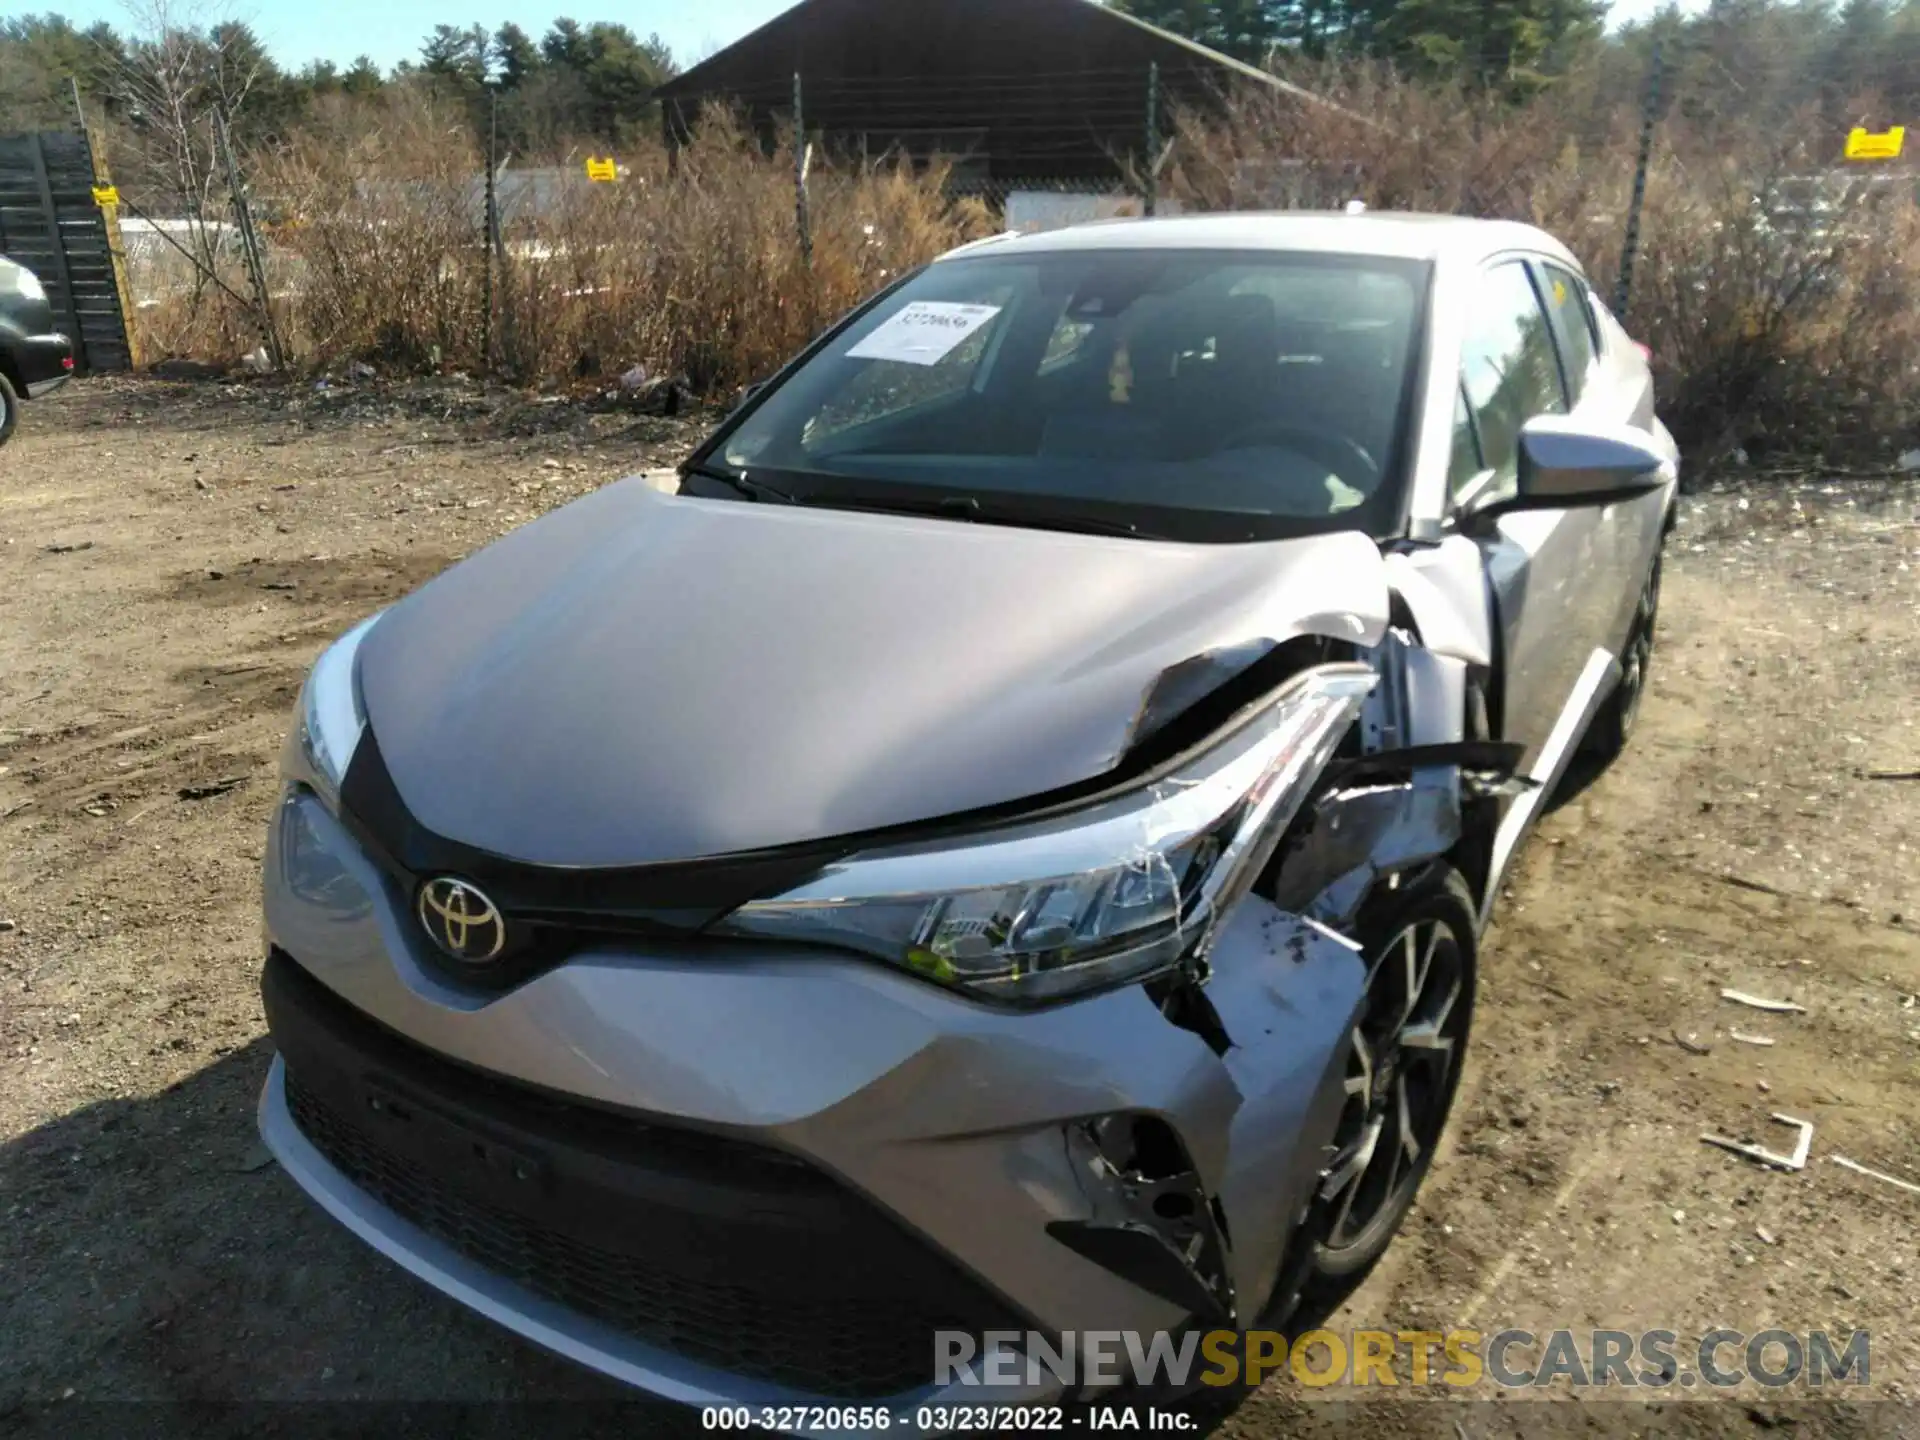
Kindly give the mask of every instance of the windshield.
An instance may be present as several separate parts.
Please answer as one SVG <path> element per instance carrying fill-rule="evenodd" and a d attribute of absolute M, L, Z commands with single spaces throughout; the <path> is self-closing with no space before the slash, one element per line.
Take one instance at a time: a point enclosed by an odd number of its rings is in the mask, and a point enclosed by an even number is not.
<path fill-rule="evenodd" d="M 1426 287 L 1426 266 L 1412 261 L 1308 253 L 1144 250 L 975 257 L 937 263 L 883 298 L 766 396 L 702 460 L 803 502 L 932 508 L 1071 523 L 1073 515 L 1177 539 L 1236 540 L 1358 529 L 1384 537 L 1398 522 L 1402 418 Z"/>

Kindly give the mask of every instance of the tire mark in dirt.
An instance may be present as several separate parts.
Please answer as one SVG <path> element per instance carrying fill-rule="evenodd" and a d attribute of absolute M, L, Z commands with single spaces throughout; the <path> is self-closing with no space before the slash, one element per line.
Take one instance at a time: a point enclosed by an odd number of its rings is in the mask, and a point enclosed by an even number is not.
<path fill-rule="evenodd" d="M 233 565 L 178 572 L 162 594 L 165 599 L 209 606 L 258 603 L 267 594 L 283 594 L 307 608 L 391 603 L 450 566 L 455 557 L 437 552 L 414 552 L 374 560 L 366 555 L 279 560 L 251 560 Z"/>
<path fill-rule="evenodd" d="M 1515 1244 L 1504 1253 L 1475 1294 L 1460 1311 L 1457 1324 L 1462 1328 L 1471 1328 L 1483 1307 L 1521 1263 L 1522 1245 L 1537 1235 L 1546 1221 L 1544 1215 L 1527 1227 Z M 1603 1152 L 1597 1147 L 1577 1162 L 1546 1208 L 1549 1213 L 1564 1210 L 1575 1192 L 1601 1164 Z"/>

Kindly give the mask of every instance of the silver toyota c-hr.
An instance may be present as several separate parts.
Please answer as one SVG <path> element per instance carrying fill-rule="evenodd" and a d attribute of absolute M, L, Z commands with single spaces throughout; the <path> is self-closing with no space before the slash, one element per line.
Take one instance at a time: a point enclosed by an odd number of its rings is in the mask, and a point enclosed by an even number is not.
<path fill-rule="evenodd" d="M 901 1414 L 938 1397 L 935 1336 L 1269 1324 L 1377 1258 L 1409 1209 L 1447 1122 L 1474 1011 L 1477 942 L 1514 851 L 1577 750 L 1608 758 L 1628 737 L 1645 677 L 1678 467 L 1643 357 L 1558 243 L 1526 226 L 1431 217 L 1287 214 L 1121 222 L 969 245 L 896 284 L 827 333 L 727 419 L 666 487 L 629 479 L 524 526 L 347 634 L 314 665 L 289 742 L 265 868 L 265 1003 L 276 1048 L 259 1124 L 286 1171 L 338 1220 L 418 1277 L 531 1340 L 656 1395 L 703 1404 L 854 1402 Z"/>

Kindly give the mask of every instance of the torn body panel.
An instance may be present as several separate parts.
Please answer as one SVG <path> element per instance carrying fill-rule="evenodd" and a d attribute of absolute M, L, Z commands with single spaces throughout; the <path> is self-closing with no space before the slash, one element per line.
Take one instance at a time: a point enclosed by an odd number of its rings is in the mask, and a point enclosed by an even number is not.
<path fill-rule="evenodd" d="M 1358 1274 L 1399 1223 L 1398 1156 L 1432 1156 L 1438 1130 L 1409 1150 L 1408 1052 L 1457 1055 L 1471 1014 L 1474 924 L 1612 677 L 1628 614 L 1639 615 L 1655 496 L 1636 503 L 1506 506 L 1462 516 L 1450 501 L 1464 312 L 1452 292 L 1512 246 L 1571 268 L 1564 250 L 1516 227 L 1433 247 L 1418 366 L 1408 367 L 1398 438 L 1366 508 L 1195 526 L 1221 544 L 1109 532 L 1114 490 L 1079 534 L 1067 492 L 1032 517 L 932 491 L 865 509 L 865 485 L 789 491 L 735 466 L 694 462 L 728 499 L 619 483 L 512 533 L 402 600 L 308 681 L 267 860 L 268 1014 L 278 1052 L 262 1100 L 262 1132 L 291 1177 L 360 1235 L 424 1279 L 534 1341 L 654 1393 L 697 1405 L 884 1399 L 897 1429 L 926 1401 L 921 1322 L 954 1335 L 1273 1323 L 1309 1272 Z M 446 1164 L 395 1183 L 364 1093 L 387 1063 L 444 1107 Z M 765 1368 L 783 1328 L 849 1352 L 863 1327 L 910 1339 L 909 1364 L 869 1370 Z M 1204 318 L 1221 380 L 1273 359 L 1264 299 Z M 538 1196 L 505 1183 L 493 1121 L 538 1113 L 506 1139 L 555 1144 Z M 481 902 L 507 968 L 473 979 L 464 935 L 477 910 L 421 906 L 444 883 Z M 917 443 L 919 420 L 832 450 L 878 476 Z M 588 1162 L 622 1168 L 616 1202 L 586 1227 L 567 1181 Z M 1398 1208 L 1341 1239 L 1376 1152 Z M 574 1281 L 615 1279 L 634 1260 L 614 1326 L 575 1306 Z M 770 1287 L 762 1255 L 818 1251 L 822 1283 Z M 856 1304 L 837 1276 L 902 1274 L 900 1304 Z M 512 1206 L 508 1248 L 470 1231 L 468 1198 Z M 718 1222 L 776 1232 L 767 1245 L 677 1242 Z M 966 447 L 922 480 L 967 488 L 981 458 Z M 619 1264 L 579 1263 L 585 1231 L 617 1233 Z M 1646 385 L 1615 326 L 1609 379 Z M 991 350 L 1041 355 L 1053 314 L 1031 331 Z M 873 1234 L 935 1271 L 877 1263 Z M 1430 1113 L 1443 1125 L 1457 1072 L 1442 1066 Z M 1208 509 L 1213 464 L 1178 499 Z M 1328 1226 L 1328 1182 L 1346 1175 L 1347 1202 Z M 1341 345 L 1321 357 L 1332 371 L 1369 358 Z M 1277 246 L 1256 224 L 1221 241 Z M 312 1007 L 282 1004 L 299 969 Z M 1220 430 L 1219 456 L 1260 439 Z M 1402 1143 L 1377 1149 L 1389 1105 Z M 1296 537 L 1248 542 L 1242 526 Z"/>
<path fill-rule="evenodd" d="M 1256 1320 L 1272 1295 L 1296 1221 L 1311 1197 L 1341 1110 L 1344 1038 L 1365 989 L 1365 968 L 1358 947 L 1345 937 L 1255 896 L 1237 906 L 1219 933 L 1205 1002 L 1232 1040 L 1216 1058 L 1238 1103 L 1218 1115 L 1224 1131 L 1195 1133 L 1190 1116 L 1173 1117 L 1184 1143 L 1220 1144 L 1226 1161 L 1215 1177 L 1197 1167 L 1123 1167 L 1091 1162 L 1087 1136 L 1074 1143 L 1089 1196 L 1089 1215 L 1054 1226 L 1056 1238 L 1157 1294 L 1186 1303 L 1188 1314 L 1244 1326 Z"/>
<path fill-rule="evenodd" d="M 1223 925 L 1201 985 L 1168 987 L 1160 1006 L 1169 1019 L 1209 1040 L 1242 1099 L 1229 1124 L 1227 1170 L 1217 1197 L 1235 1285 L 1235 1314 L 1242 1325 L 1257 1317 L 1275 1291 L 1289 1242 L 1321 1176 L 1325 1143 L 1339 1120 L 1342 1046 L 1306 1054 L 1276 1040 L 1275 1014 L 1315 1010 L 1336 1035 L 1345 1035 L 1365 997 L 1366 960 L 1351 933 L 1367 900 L 1380 887 L 1457 854 L 1471 820 L 1489 826 L 1518 757 L 1512 748 L 1469 737 L 1469 658 L 1430 650 L 1404 629 L 1393 628 L 1365 656 L 1379 676 L 1348 742 L 1353 753 L 1327 769 L 1321 790 L 1287 825 L 1259 894 L 1244 901 Z"/>
<path fill-rule="evenodd" d="M 1057 1220 L 1048 1225 L 1048 1233 L 1071 1249 L 1180 1307 L 1183 1313 L 1214 1323 L 1233 1320 L 1236 1294 L 1226 1264 L 1224 1229 L 1218 1203 L 1207 1194 L 1176 1131 L 1162 1118 L 1149 1115 L 1107 1115 L 1067 1129 L 1068 1155 L 1082 1179 L 1091 1214 L 1085 1219 Z"/>
<path fill-rule="evenodd" d="M 1228 1123 L 1229 1166 L 1218 1195 L 1232 1243 L 1231 1266 L 1237 1287 L 1239 1324 L 1256 1320 L 1273 1292 L 1290 1237 L 1322 1171 L 1344 1099 L 1341 1088 L 1347 1030 L 1364 997 L 1366 973 L 1361 950 L 1348 939 L 1256 896 L 1245 901 L 1222 932 L 1209 991 L 1236 1042 L 1222 1060 L 1242 1101 Z"/>
<path fill-rule="evenodd" d="M 1461 776 L 1457 767 L 1422 766 L 1407 783 L 1367 784 L 1330 793 L 1315 806 L 1308 825 L 1301 827 L 1277 877 L 1276 901 L 1284 908 L 1338 929 L 1352 923 L 1372 889 L 1385 878 L 1446 856 L 1459 843 L 1462 832 Z"/>
<path fill-rule="evenodd" d="M 1465 662 L 1432 654 L 1400 634 L 1373 636 L 1372 666 L 1385 692 L 1371 724 L 1347 721 L 1346 743 L 1367 759 L 1406 751 L 1435 759 L 1412 774 L 1327 795 L 1366 844 L 1330 848 L 1311 873 L 1328 877 L 1315 895 L 1218 895 L 1218 921 L 1206 929 L 1205 982 L 1197 974 L 1168 994 L 1134 984 L 1037 1012 L 995 1007 L 830 947 L 610 936 L 506 994 L 465 993 L 442 976 L 409 896 L 313 796 L 293 792 L 281 808 L 266 860 L 268 941 L 387 1034 L 405 1035 L 435 1056 L 547 1094 L 570 1096 L 644 1125 L 741 1141 L 802 1160 L 910 1228 L 1041 1330 L 1170 1328 L 1205 1313 L 1245 1325 L 1261 1315 L 1313 1192 L 1341 1113 L 1346 1037 L 1362 1002 L 1367 974 L 1359 946 L 1314 917 L 1343 914 L 1340 883 L 1442 850 L 1457 821 L 1458 769 L 1443 759 L 1460 740 L 1456 704 Z M 281 1089 L 269 1087 L 263 1128 L 296 1179 L 312 1192 L 347 1196 L 364 1235 L 389 1256 L 457 1295 L 510 1283 L 448 1255 L 356 1193 L 321 1153 L 300 1141 Z M 605 1343 L 518 1292 L 501 1291 L 495 1318 L 578 1357 Z M 1105 1117 L 1153 1120 L 1175 1139 L 1155 1161 L 1109 1154 L 1085 1128 Z M 1272 849 L 1300 828 L 1288 771 L 1272 770 L 1273 788 L 1254 796 L 1268 804 L 1277 792 L 1293 796 L 1248 841 L 1249 871 L 1272 875 Z M 632 1374 L 699 1384 L 682 1359 L 642 1340 L 620 1350 Z M 1342 736 L 1313 743 L 1304 773 L 1318 778 Z M 1177 1000 L 1205 1006 L 1214 1028 L 1176 1024 Z M 1360 666 L 1332 667 L 1350 684 L 1374 679 Z M 1135 827 L 1137 843 L 1152 850 L 1164 837 Z"/>
<path fill-rule="evenodd" d="M 1377 882 L 1447 855 L 1463 838 L 1464 767 L 1485 758 L 1467 741 L 1468 661 L 1427 648 L 1401 628 L 1391 629 L 1369 656 L 1381 679 L 1363 709 L 1360 730 L 1363 763 L 1346 767 L 1290 831 L 1271 893 L 1282 908 L 1338 928 L 1350 923 Z M 1395 762 L 1406 756 L 1406 774 Z"/>
<path fill-rule="evenodd" d="M 1420 746 L 1447 745 L 1464 739 L 1468 688 L 1468 662 L 1439 654 L 1397 626 L 1387 632 L 1367 656 L 1380 678 L 1362 714 L 1361 746 L 1368 755 Z"/>
<path fill-rule="evenodd" d="M 410 895 L 372 862 L 318 799 L 295 792 L 282 807 L 267 857 L 269 941 L 363 1016 L 453 1062 L 657 1126 L 722 1136 L 799 1158 L 894 1216 L 1045 1332 L 1102 1325 L 1153 1332 L 1200 1313 L 1245 1325 L 1262 1314 L 1323 1168 L 1340 1115 L 1346 1038 L 1367 986 L 1361 949 L 1320 916 L 1342 923 L 1366 883 L 1445 849 L 1459 822 L 1459 756 L 1482 749 L 1460 739 L 1461 659 L 1434 654 L 1382 625 L 1361 665 L 1327 667 L 1320 680 L 1347 684 L 1353 718 L 1301 751 L 1301 774 L 1340 777 L 1339 742 L 1364 761 L 1407 753 L 1432 761 L 1388 780 L 1377 773 L 1299 810 L 1289 768 L 1250 796 L 1268 822 L 1236 838 L 1265 889 L 1214 895 L 1202 967 L 1160 994 L 1138 983 L 1037 1012 L 997 1008 L 843 951 L 785 944 L 610 937 L 507 993 L 479 998 L 444 980 L 411 913 Z M 365 1203 L 362 1231 L 387 1254 L 446 1289 L 477 1288 L 484 1266 L 461 1267 Z M 266 1131 L 303 1185 L 318 1194 L 352 1189 L 322 1155 L 297 1143 L 279 1091 L 270 1090 Z M 1273 899 L 1273 848 L 1320 823 L 1335 808 L 1354 839 L 1279 865 L 1294 880 L 1284 908 Z M 1175 1139 L 1152 1160 L 1108 1153 L 1086 1126 L 1155 1123 Z M 667 1377 L 686 1368 L 676 1357 L 637 1341 L 622 1352 L 634 1372 Z M 512 1326 L 539 1308 L 515 1295 L 497 1315 Z M 1181 999 L 1211 1015 L 1211 1028 L 1177 1022 Z M 1166 837 L 1136 826 L 1135 843 L 1153 851 Z M 588 1352 L 589 1338 L 559 1336 L 559 1348 Z"/>
<path fill-rule="evenodd" d="M 1405 604 L 1418 630 L 1421 644 L 1433 653 L 1484 667 L 1493 665 L 1495 653 L 1495 624 L 1486 581 L 1484 558 L 1478 545 L 1466 536 L 1454 535 L 1436 544 L 1395 552 L 1385 557 L 1388 584 L 1394 596 Z"/>

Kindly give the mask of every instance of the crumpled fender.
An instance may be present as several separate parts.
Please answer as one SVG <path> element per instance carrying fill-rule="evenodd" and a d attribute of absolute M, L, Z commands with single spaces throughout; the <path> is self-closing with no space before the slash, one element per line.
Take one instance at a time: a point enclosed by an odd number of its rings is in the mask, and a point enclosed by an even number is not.
<path fill-rule="evenodd" d="M 1445 587 L 1467 588 L 1455 555 L 1420 566 L 1401 556 L 1395 585 L 1421 634 L 1390 628 L 1369 649 L 1380 680 L 1357 724 L 1360 753 L 1329 766 L 1320 789 L 1288 827 L 1265 893 L 1249 897 L 1227 916 L 1209 954 L 1206 978 L 1161 982 L 1160 1009 L 1169 1022 L 1204 1039 L 1228 1077 L 1238 1104 L 1213 1109 L 1201 1127 L 1184 1118 L 1185 1168 L 1162 1161 L 1158 1169 L 1105 1159 L 1097 1139 L 1088 1141 L 1076 1170 L 1091 1214 L 1058 1227 L 1055 1237 L 1189 1312 L 1244 1325 L 1253 1322 L 1294 1258 L 1283 1252 L 1315 1191 L 1343 1104 L 1347 1033 L 1363 1000 L 1367 973 L 1361 947 L 1348 934 L 1383 880 L 1446 858 L 1462 841 L 1470 801 L 1510 778 L 1517 751 L 1466 737 L 1466 669 L 1484 649 L 1485 611 L 1464 614 Z M 1183 1218 L 1171 1223 L 1152 1202 L 1165 1196 Z M 1479 585 L 1477 552 L 1471 579 Z"/>
<path fill-rule="evenodd" d="M 1451 535 L 1438 544 L 1387 555 L 1384 560 L 1389 587 L 1407 606 L 1419 631 L 1420 644 L 1435 654 L 1482 666 L 1491 665 L 1494 651 L 1493 617 L 1486 587 L 1483 558 L 1478 546 L 1465 536 Z"/>

